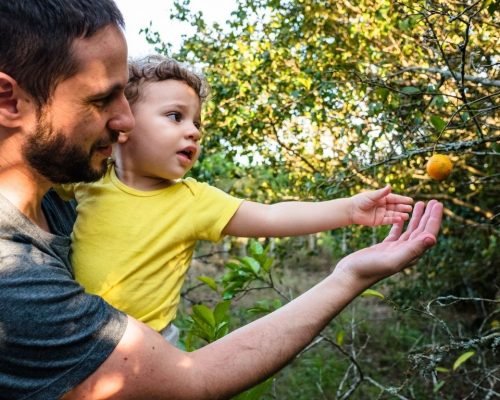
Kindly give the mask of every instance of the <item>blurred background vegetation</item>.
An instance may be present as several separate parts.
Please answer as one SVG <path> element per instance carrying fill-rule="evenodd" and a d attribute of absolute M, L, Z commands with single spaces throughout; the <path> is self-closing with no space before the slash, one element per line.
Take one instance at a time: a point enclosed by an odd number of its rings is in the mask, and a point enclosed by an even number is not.
<path fill-rule="evenodd" d="M 444 203 L 446 216 L 438 246 L 407 272 L 386 282 L 353 303 L 293 364 L 275 377 L 240 399 L 500 399 L 499 233 L 500 205 L 500 113 L 500 4 L 498 0 L 401 0 L 240 0 L 226 26 L 205 24 L 202 13 L 190 13 L 188 0 L 177 2 L 171 18 L 186 21 L 196 28 L 196 34 L 186 38 L 180 51 L 173 54 L 171 45 L 148 27 L 143 30 L 147 40 L 156 46 L 157 51 L 202 69 L 213 89 L 204 110 L 203 154 L 191 175 L 241 197 L 267 203 L 290 199 L 319 200 L 348 196 L 391 183 L 393 190 L 423 201 L 435 197 Z M 382 239 L 388 229 L 350 227 L 305 238 L 245 242 L 228 239 L 218 247 L 201 245 L 185 294 L 185 310 L 179 317 L 187 349 L 199 346 L 284 303 L 326 275 L 342 256 Z M 433 153 L 447 154 L 455 164 L 451 176 L 440 183 L 427 177 L 424 163 Z"/>

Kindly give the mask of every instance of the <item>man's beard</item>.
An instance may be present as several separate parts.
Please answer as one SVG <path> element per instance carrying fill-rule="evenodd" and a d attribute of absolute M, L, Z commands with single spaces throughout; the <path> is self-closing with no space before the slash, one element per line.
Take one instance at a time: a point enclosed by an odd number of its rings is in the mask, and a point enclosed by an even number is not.
<path fill-rule="evenodd" d="M 77 182 L 90 182 L 98 180 L 106 172 L 107 166 L 107 159 L 103 160 L 100 166 L 96 169 L 92 167 L 91 162 L 92 157 L 98 147 L 111 143 L 116 143 L 118 136 L 118 132 L 114 131 L 109 131 L 109 139 L 106 143 L 98 142 L 94 143 L 89 152 L 74 144 L 60 131 L 54 130 L 51 124 L 47 121 L 46 116 L 42 111 L 39 116 L 37 125 L 35 131 L 27 141 L 23 147 L 23 153 L 25 158 L 31 167 L 35 169 L 38 173 L 53 183 L 59 184 Z M 76 138 L 78 133 L 74 133 Z"/>

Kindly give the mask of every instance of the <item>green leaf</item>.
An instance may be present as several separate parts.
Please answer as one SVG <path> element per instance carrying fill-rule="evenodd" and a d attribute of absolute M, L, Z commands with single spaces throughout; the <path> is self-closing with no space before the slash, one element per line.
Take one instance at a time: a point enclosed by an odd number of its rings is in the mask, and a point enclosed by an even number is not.
<path fill-rule="evenodd" d="M 378 291 L 371 289 L 367 289 L 360 295 L 364 297 L 374 296 L 372 297 L 377 297 L 381 299 L 385 299 L 385 296 L 381 293 Z"/>
<path fill-rule="evenodd" d="M 260 271 L 261 267 L 259 262 L 253 258 L 251 257 L 242 257 L 241 259 L 242 263 L 250 268 L 253 273 L 257 275 Z"/>
<path fill-rule="evenodd" d="M 436 393 L 442 388 L 445 383 L 445 381 L 441 381 L 437 382 L 434 386 L 433 392 Z"/>
<path fill-rule="evenodd" d="M 193 306 L 193 318 L 197 318 L 200 319 L 211 327 L 213 328 L 216 325 L 214 315 L 212 311 L 206 306 L 202 304 L 201 305 L 197 305 Z"/>
<path fill-rule="evenodd" d="M 262 268 L 265 272 L 269 272 L 274 261 L 272 258 L 266 258 L 262 264 Z"/>
<path fill-rule="evenodd" d="M 236 261 L 230 261 L 225 264 L 225 267 L 230 269 L 232 270 L 236 270 L 240 268 L 240 264 Z"/>
<path fill-rule="evenodd" d="M 437 367 L 435 368 L 437 372 L 447 373 L 450 372 L 450 369 L 443 367 Z"/>
<path fill-rule="evenodd" d="M 217 292 L 218 290 L 216 281 L 212 278 L 205 276 L 198 276 L 197 279 L 202 282 L 206 284 L 208 286 L 213 290 Z"/>
<path fill-rule="evenodd" d="M 401 90 L 402 93 L 410 95 L 414 94 L 421 93 L 421 89 L 417 87 L 411 86 L 406 86 L 408 87 L 403 87 Z"/>
<path fill-rule="evenodd" d="M 203 330 L 199 328 L 193 328 L 190 333 L 191 336 L 196 336 L 204 340 L 208 343 L 210 343 L 212 340 L 212 333 L 205 330 Z"/>
<path fill-rule="evenodd" d="M 453 365 L 453 371 L 454 371 L 460 367 L 461 365 L 475 354 L 475 351 L 471 351 L 464 353 L 457 358 Z"/>
<path fill-rule="evenodd" d="M 235 296 L 235 292 L 232 290 L 228 290 L 224 291 L 222 298 L 225 300 L 231 300 Z"/>
<path fill-rule="evenodd" d="M 486 2 L 487 6 L 487 9 L 491 17 L 493 17 L 494 13 L 500 9 L 500 1 L 496 0 L 491 0 Z"/>
<path fill-rule="evenodd" d="M 228 320 L 228 316 L 231 303 L 228 301 L 225 301 L 218 303 L 215 308 L 213 314 L 216 322 L 219 323 Z"/>
<path fill-rule="evenodd" d="M 251 240 L 248 247 L 250 255 L 254 257 L 258 255 L 262 255 L 264 251 L 263 247 L 260 242 L 259 242 L 256 240 Z"/>
<path fill-rule="evenodd" d="M 436 95 L 438 96 L 434 96 L 430 104 L 439 108 L 443 107 L 446 103 L 445 97 L 441 95 Z"/>
<path fill-rule="evenodd" d="M 410 29 L 410 19 L 408 18 L 401 20 L 398 23 L 398 25 L 401 30 L 405 30 L 405 31 Z"/>
<path fill-rule="evenodd" d="M 433 126 L 436 130 L 436 131 L 440 132 L 446 127 L 447 123 L 440 117 L 436 115 L 434 115 L 430 117 L 430 121 Z"/>
<path fill-rule="evenodd" d="M 271 388 L 273 382 L 273 378 L 269 378 L 269 379 L 254 387 L 253 388 L 246 391 L 235 397 L 233 397 L 233 400 L 257 400 L 261 399 L 264 394 Z"/>
<path fill-rule="evenodd" d="M 336 341 L 339 346 L 342 346 L 344 342 L 345 332 L 344 330 L 340 330 L 337 334 L 336 337 Z"/>
<path fill-rule="evenodd" d="M 282 306 L 282 302 L 278 299 L 275 299 L 271 301 L 267 300 L 262 300 L 258 301 L 251 307 L 247 309 L 248 312 L 252 314 L 267 314 L 272 312 L 276 310 Z"/>

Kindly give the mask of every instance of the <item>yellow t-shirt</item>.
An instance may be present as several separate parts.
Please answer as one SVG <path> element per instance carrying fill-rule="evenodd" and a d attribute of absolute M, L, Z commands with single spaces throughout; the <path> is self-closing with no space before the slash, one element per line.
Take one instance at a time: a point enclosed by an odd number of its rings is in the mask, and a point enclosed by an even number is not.
<path fill-rule="evenodd" d="M 233 197 L 216 188 L 189 178 L 177 182 L 166 188 L 153 191 L 141 191 L 128 187 L 117 178 L 114 168 L 110 167 L 104 177 L 97 182 L 66 185 L 55 189 L 64 199 L 76 198 L 78 215 L 72 235 L 72 263 L 76 279 L 90 293 L 100 295 L 109 303 L 158 331 L 166 327 L 175 317 L 183 282 L 193 254 L 196 240 L 218 241 L 222 238 L 222 231 L 243 201 Z"/>

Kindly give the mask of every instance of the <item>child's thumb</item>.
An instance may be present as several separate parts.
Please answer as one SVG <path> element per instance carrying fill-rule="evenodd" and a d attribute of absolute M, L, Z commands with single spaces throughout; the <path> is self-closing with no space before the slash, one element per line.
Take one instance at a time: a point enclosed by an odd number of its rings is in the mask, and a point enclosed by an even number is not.
<path fill-rule="evenodd" d="M 385 187 L 371 192 L 370 194 L 370 198 L 373 200 L 377 200 L 382 198 L 388 195 L 391 191 L 391 187 L 390 185 L 386 185 Z"/>

